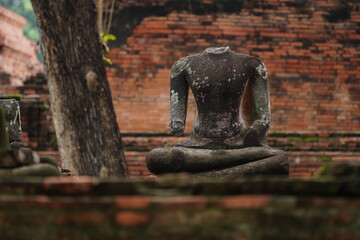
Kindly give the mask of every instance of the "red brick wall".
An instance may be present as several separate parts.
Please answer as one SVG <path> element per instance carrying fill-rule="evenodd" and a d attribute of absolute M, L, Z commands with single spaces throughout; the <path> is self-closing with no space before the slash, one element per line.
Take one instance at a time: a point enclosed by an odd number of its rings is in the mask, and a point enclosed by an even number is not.
<path fill-rule="evenodd" d="M 0 71 L 2 71 L 10 74 L 10 78 L 9 80 L 11 85 L 21 86 L 26 78 L 43 71 L 43 65 L 38 61 L 36 53 L 37 51 L 36 43 L 23 36 L 23 29 L 26 23 L 26 19 L 15 13 L 1 6 L 0 7 Z"/>
<path fill-rule="evenodd" d="M 359 46 L 360 38 L 358 25 L 360 21 L 360 12 L 353 7 L 349 19 L 337 22 L 329 22 L 323 17 L 338 5 L 336 0 L 330 1 L 321 0 L 305 1 L 304 5 L 295 6 L 292 0 L 273 1 L 269 0 L 247 1 L 239 12 L 223 13 L 204 14 L 178 13 L 176 8 L 171 9 L 163 16 L 144 17 L 140 23 L 135 26 L 130 36 L 120 45 L 113 47 L 109 55 L 116 68 L 108 68 L 108 74 L 119 124 L 123 132 L 167 132 L 169 83 L 169 70 L 174 61 L 184 56 L 196 53 L 210 46 L 229 46 L 235 51 L 253 55 L 263 60 L 267 66 L 270 78 L 272 111 L 272 132 L 322 133 L 345 132 L 360 132 L 360 65 Z M 192 103 L 189 112 L 187 132 L 189 133 L 194 115 L 194 107 Z M 151 1 L 154 5 L 172 1 Z M 147 10 L 156 12 L 153 8 L 147 7 Z M 115 28 L 124 27 L 118 24 Z"/>
<path fill-rule="evenodd" d="M 128 149 L 128 161 L 130 165 L 130 172 L 135 175 L 146 173 L 144 162 L 146 152 L 142 147 L 145 138 L 150 149 L 176 143 L 180 138 L 155 137 L 157 144 L 151 144 L 154 138 L 146 138 L 147 133 L 168 133 L 168 114 L 169 78 L 171 65 L 181 57 L 199 52 L 210 46 L 229 46 L 235 51 L 253 55 L 263 60 L 269 70 L 272 111 L 272 125 L 270 131 L 270 145 L 287 150 L 291 164 L 291 177 L 311 177 L 322 163 L 328 161 L 360 160 L 360 79 L 359 30 L 360 14 L 358 5 L 349 3 L 349 15 L 341 18 L 336 10 L 342 7 L 337 0 L 317 0 L 301 1 L 283 0 L 227 1 L 234 6 L 228 8 L 226 1 L 192 1 L 192 6 L 186 1 L 161 0 L 163 1 L 120 1 L 114 16 L 114 26 L 111 31 L 118 39 L 109 53 L 114 65 L 107 69 L 119 125 L 123 133 L 139 133 L 139 137 L 129 142 L 125 139 Z M 195 109 L 194 101 L 190 99 L 186 132 L 190 131 L 194 117 Z"/>

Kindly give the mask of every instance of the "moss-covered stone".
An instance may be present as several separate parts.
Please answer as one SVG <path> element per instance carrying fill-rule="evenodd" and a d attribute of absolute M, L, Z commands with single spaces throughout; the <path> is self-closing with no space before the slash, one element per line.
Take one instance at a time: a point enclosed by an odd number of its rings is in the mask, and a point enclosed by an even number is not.
<path fill-rule="evenodd" d="M 9 94 L 4 97 L 2 98 L 7 99 L 15 99 L 19 101 L 23 99 L 23 94 Z"/>
<path fill-rule="evenodd" d="M 0 104 L 0 153 L 5 152 L 10 150 L 10 148 L 8 136 L 6 129 L 5 117 L 4 114 L 2 106 Z"/>
<path fill-rule="evenodd" d="M 313 142 L 318 142 L 319 141 L 319 137 L 315 136 L 310 136 L 308 137 L 304 137 L 304 142 L 310 143 Z"/>
<path fill-rule="evenodd" d="M 321 155 L 323 156 L 318 156 L 318 159 L 322 161 L 323 162 L 331 162 L 332 161 L 332 157 L 325 155 Z"/>
<path fill-rule="evenodd" d="M 318 171 L 316 175 L 319 178 L 325 180 L 343 179 L 341 178 L 349 179 L 360 179 L 360 163 L 358 162 L 330 162 L 322 165 Z"/>

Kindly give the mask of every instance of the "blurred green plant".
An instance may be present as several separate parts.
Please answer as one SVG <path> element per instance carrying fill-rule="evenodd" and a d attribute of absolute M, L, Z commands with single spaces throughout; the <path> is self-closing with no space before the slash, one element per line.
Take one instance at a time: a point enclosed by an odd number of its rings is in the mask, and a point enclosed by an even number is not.
<path fill-rule="evenodd" d="M 26 37 L 34 41 L 39 41 L 39 31 L 36 24 L 36 18 L 34 14 L 32 5 L 30 1 L 31 0 L 0 0 L 0 6 L 2 6 L 26 18 L 27 22 L 23 30 Z"/>
<path fill-rule="evenodd" d="M 105 54 L 110 50 L 108 46 L 108 42 L 111 41 L 116 40 L 116 36 L 115 36 L 111 34 L 106 34 L 102 31 L 100 35 L 102 40 L 103 48 L 103 60 L 110 64 L 111 65 L 112 65 L 112 61 L 109 58 L 105 57 Z"/>
<path fill-rule="evenodd" d="M 9 94 L 5 96 L 5 98 L 10 99 L 18 99 L 16 100 L 21 101 L 23 98 L 23 94 Z"/>
<path fill-rule="evenodd" d="M 108 42 L 112 40 L 116 40 L 115 36 L 109 33 L 111 25 L 114 8 L 115 4 L 115 0 L 109 1 L 107 1 L 104 5 L 104 0 L 97 0 L 97 5 L 98 17 L 97 22 L 102 42 L 103 48 L 103 60 L 107 62 L 108 64 L 112 65 L 112 61 L 109 58 L 105 57 L 106 53 L 109 52 Z"/>

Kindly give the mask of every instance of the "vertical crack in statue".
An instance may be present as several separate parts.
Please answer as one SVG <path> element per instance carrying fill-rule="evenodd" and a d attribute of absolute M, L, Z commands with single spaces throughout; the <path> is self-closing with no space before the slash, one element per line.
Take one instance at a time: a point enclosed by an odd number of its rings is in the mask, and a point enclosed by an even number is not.
<path fill-rule="evenodd" d="M 270 125 L 270 102 L 267 70 L 264 64 L 257 58 L 247 55 L 234 52 L 228 46 L 218 48 L 208 48 L 201 53 L 185 57 L 179 60 L 173 65 L 170 80 L 170 120 L 169 127 L 171 132 L 176 136 L 181 136 L 184 132 L 186 117 L 188 97 L 188 88 L 192 90 L 197 106 L 197 115 L 190 136 L 184 141 L 177 144 L 171 148 L 160 148 L 150 151 L 146 160 L 147 166 L 150 171 L 156 174 L 179 172 L 189 172 L 196 176 L 217 177 L 234 177 L 254 175 L 288 175 L 288 162 L 286 154 L 280 150 L 269 147 L 266 140 L 266 135 Z"/>

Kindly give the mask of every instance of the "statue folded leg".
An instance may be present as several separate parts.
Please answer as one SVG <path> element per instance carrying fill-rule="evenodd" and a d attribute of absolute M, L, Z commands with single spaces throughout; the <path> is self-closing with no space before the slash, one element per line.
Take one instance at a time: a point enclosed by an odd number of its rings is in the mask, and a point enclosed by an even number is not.
<path fill-rule="evenodd" d="M 60 172 L 58 167 L 51 164 L 45 163 L 43 164 L 37 164 L 25 166 L 20 166 L 20 167 L 5 169 L 7 168 L 0 168 L 0 177 L 19 176 L 34 176 L 38 177 L 57 176 L 61 176 L 61 172 Z"/>
<path fill-rule="evenodd" d="M 288 163 L 286 154 L 283 151 L 269 147 L 251 147 L 239 149 L 223 150 L 199 149 L 180 147 L 175 147 L 171 148 L 160 148 L 150 151 L 146 159 L 147 166 L 150 171 L 156 174 L 172 173 L 179 172 L 187 172 L 192 173 L 198 176 L 221 176 L 228 175 L 229 177 L 234 176 L 240 176 L 253 175 L 258 173 L 280 175 L 288 173 Z"/>

